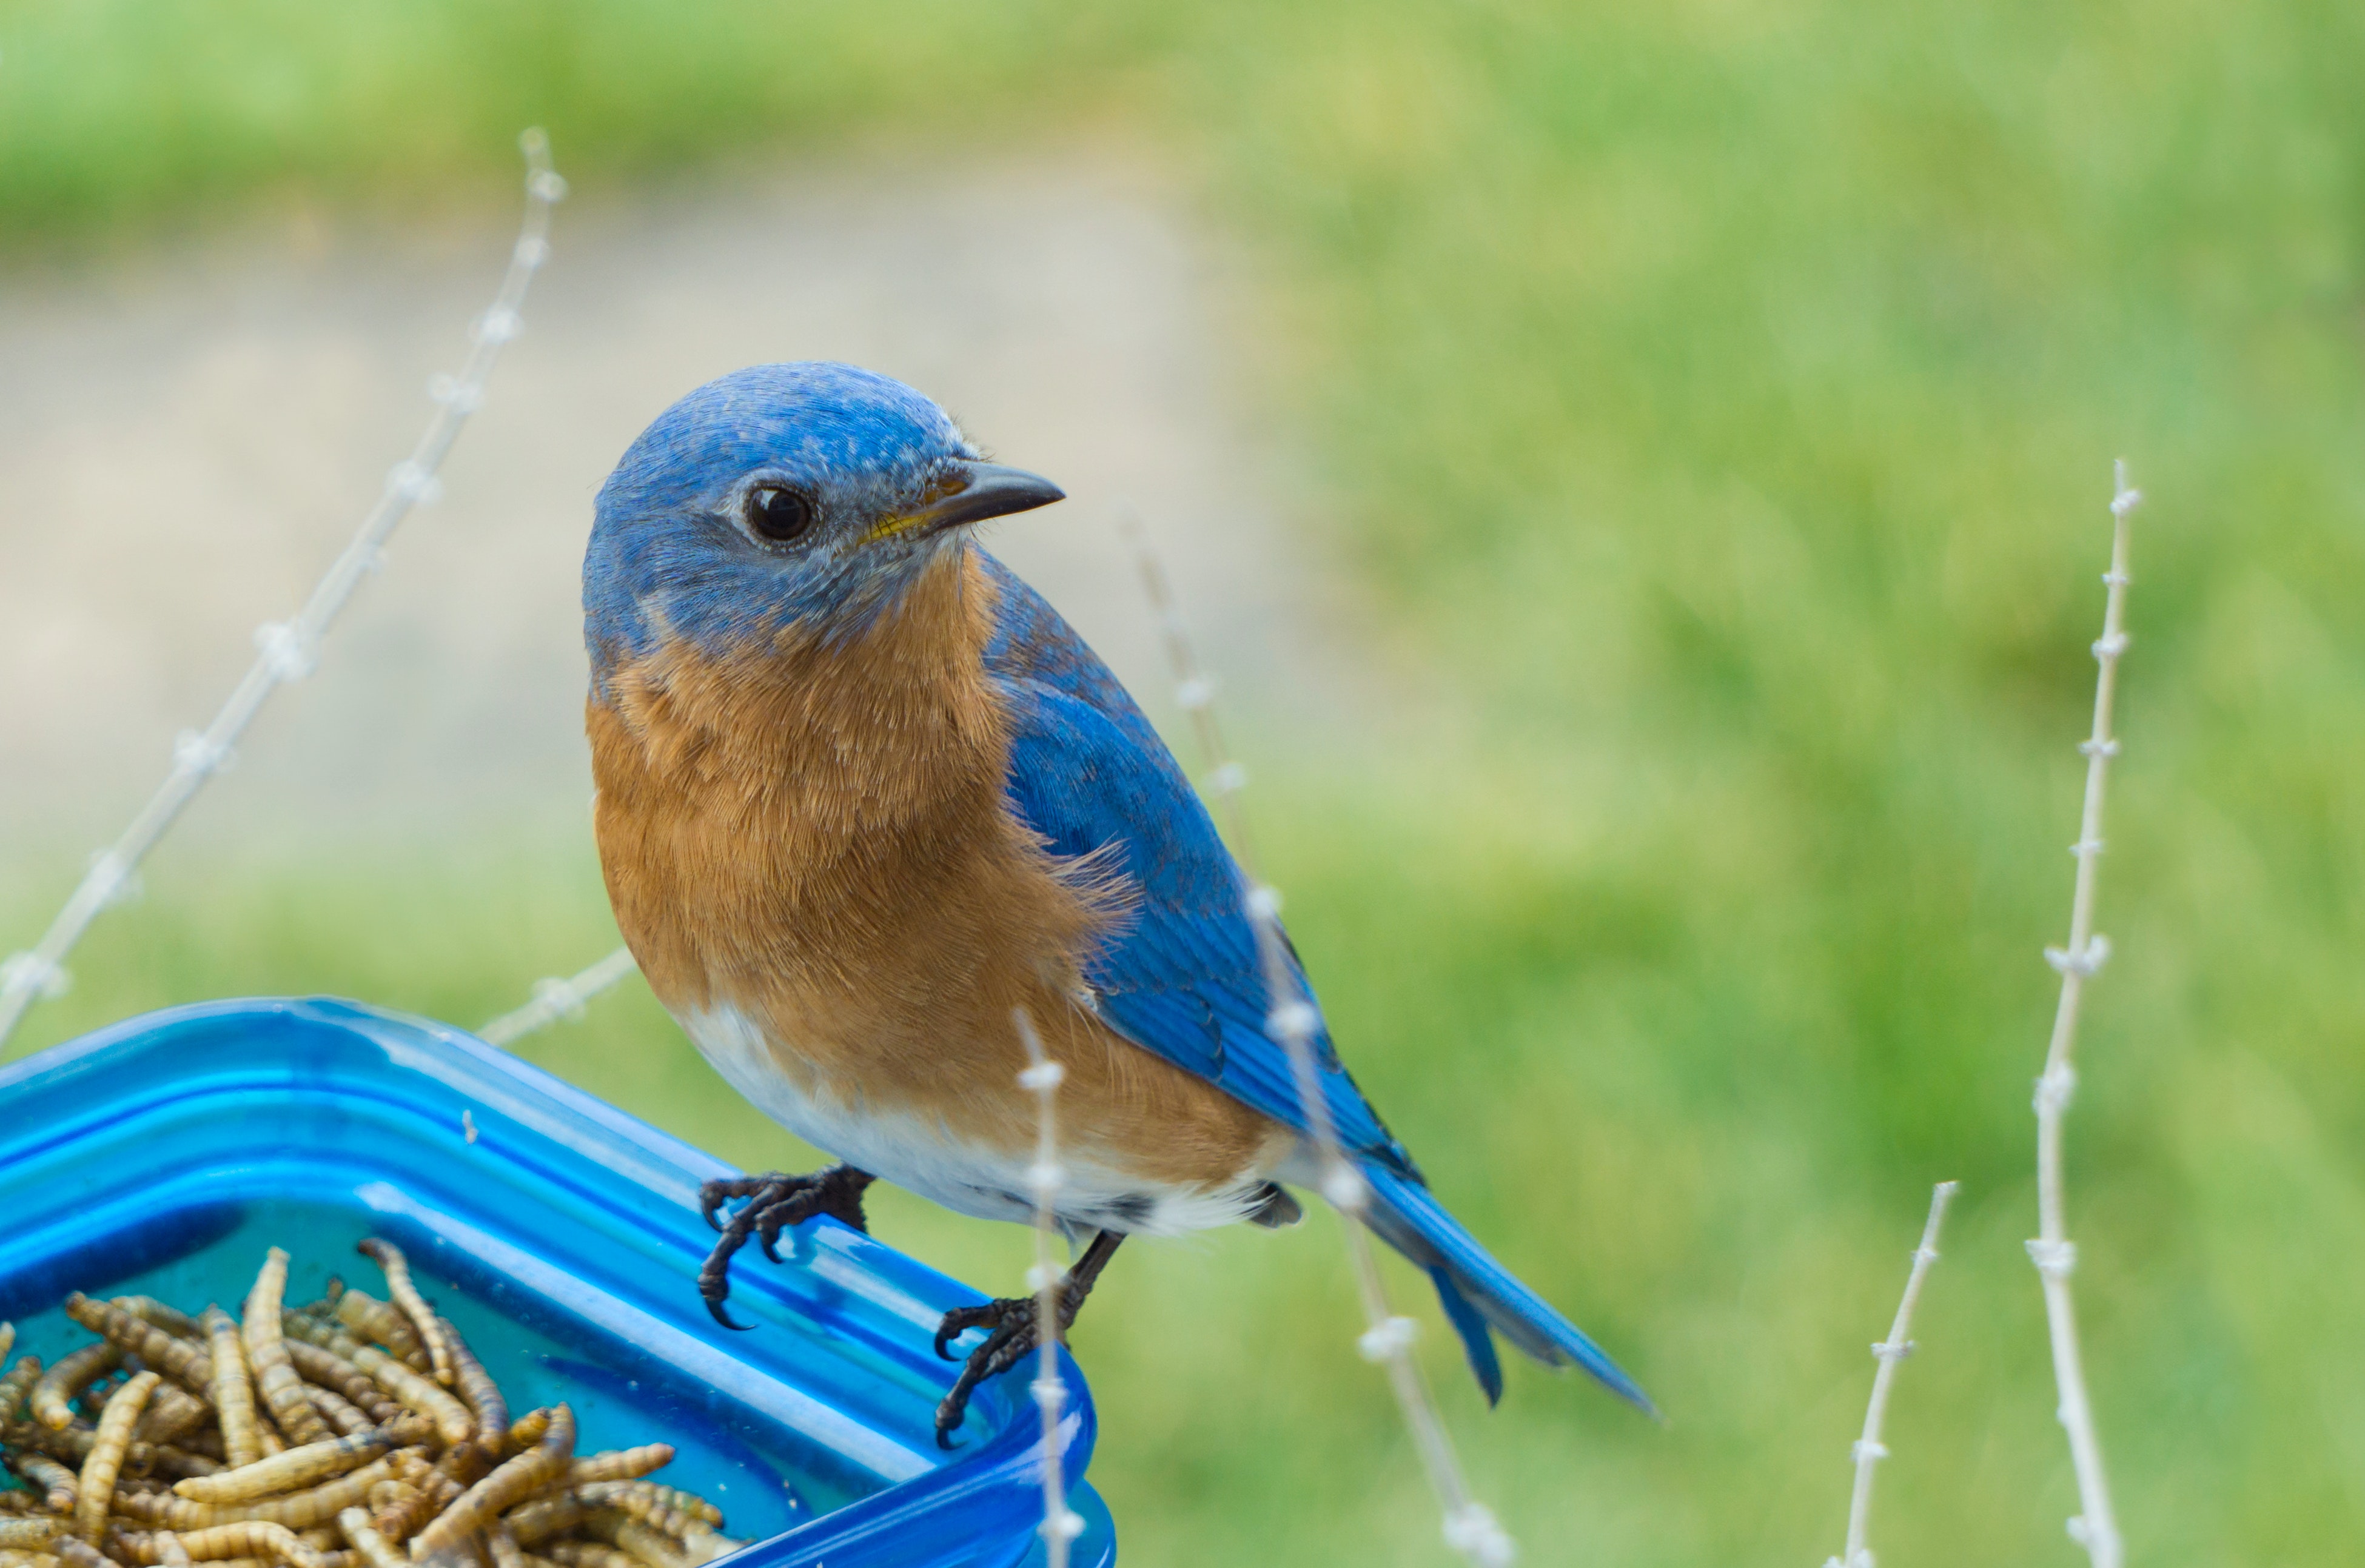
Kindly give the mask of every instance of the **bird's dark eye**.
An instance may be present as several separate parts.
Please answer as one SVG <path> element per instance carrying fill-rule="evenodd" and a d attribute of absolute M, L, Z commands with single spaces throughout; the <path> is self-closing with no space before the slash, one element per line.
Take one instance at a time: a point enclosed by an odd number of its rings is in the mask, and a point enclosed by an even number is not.
<path fill-rule="evenodd" d="M 816 517 L 811 498 L 798 489 L 777 486 L 762 486 L 749 492 L 745 511 L 750 528 L 761 538 L 782 543 L 792 542 L 809 531 Z"/>

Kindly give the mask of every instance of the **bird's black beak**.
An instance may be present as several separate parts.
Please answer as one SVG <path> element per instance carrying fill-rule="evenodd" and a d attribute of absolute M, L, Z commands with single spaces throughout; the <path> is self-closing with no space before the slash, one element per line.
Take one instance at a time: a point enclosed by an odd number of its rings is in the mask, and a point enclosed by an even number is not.
<path fill-rule="evenodd" d="M 1065 492 L 1045 477 L 1014 467 L 963 459 L 953 465 L 952 480 L 966 480 L 957 488 L 948 488 L 902 518 L 894 531 L 924 537 L 1000 516 L 1028 510 L 1063 499 Z"/>

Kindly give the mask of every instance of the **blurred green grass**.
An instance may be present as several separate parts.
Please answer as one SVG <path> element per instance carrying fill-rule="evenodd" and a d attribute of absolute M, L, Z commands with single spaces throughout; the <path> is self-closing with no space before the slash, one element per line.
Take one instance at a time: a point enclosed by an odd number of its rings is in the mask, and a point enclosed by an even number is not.
<path fill-rule="evenodd" d="M 1853 1430 L 1931 1181 L 1967 1182 L 1898 1398 L 1874 1540 L 1889 1562 L 2066 1561 L 2072 1508 L 2032 1271 L 2029 1097 L 2052 1000 L 2037 946 L 2062 935 L 2113 454 L 2154 494 L 2141 516 L 2102 923 L 2120 950 L 2090 1003 L 2070 1172 L 2088 1356 L 2135 1561 L 2342 1562 L 2365 1535 L 2365 13 L 2330 4 L 2036 6 L 1372 5 L 708 6 L 503 5 L 0 5 L 0 237 L 24 252 L 73 252 L 291 200 L 386 204 L 493 199 L 519 123 L 546 121 L 578 184 L 659 178 L 682 162 L 881 138 L 971 151 L 1117 134 L 1172 162 L 1261 261 L 1242 380 L 1317 465 L 1305 522 L 1373 592 L 1464 718 L 1351 764 L 1259 740 L 1257 820 L 1306 954 L 1357 1072 L 1474 1228 L 1620 1354 L 1672 1416 L 1661 1430 L 1581 1387 L 1520 1372 L 1490 1417 L 1434 1332 L 1424 1352 L 1474 1473 L 1537 1562 L 1817 1562 L 1839 1544 Z M 1076 1335 L 1106 1421 L 1097 1464 L 1133 1562 L 1436 1562 L 1435 1529 L 1381 1384 L 1351 1352 L 1352 1304 L 1327 1219 L 1128 1253 Z M 166 1002 L 241 991 L 334 990 L 470 1023 L 611 937 L 580 827 L 487 846 L 351 846 L 228 866 L 166 858 L 146 905 L 108 917 L 37 1040 Z M 793 1158 L 634 989 L 527 1054 L 744 1164 Z M 891 1200 L 884 1233 L 981 1283 L 1017 1278 L 1026 1240 Z M 39 924 L 60 868 L 1 864 L 12 931 Z"/>

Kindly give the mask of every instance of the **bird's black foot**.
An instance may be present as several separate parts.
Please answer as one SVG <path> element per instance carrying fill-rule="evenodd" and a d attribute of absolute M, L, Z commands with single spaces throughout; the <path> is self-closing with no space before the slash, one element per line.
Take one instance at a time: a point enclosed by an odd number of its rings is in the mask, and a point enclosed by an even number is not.
<path fill-rule="evenodd" d="M 723 1326 L 736 1330 L 754 1327 L 733 1321 L 723 1305 L 729 1293 L 728 1268 L 732 1258 L 754 1235 L 768 1260 L 780 1262 L 776 1248 L 781 1230 L 819 1215 L 829 1215 L 867 1234 L 861 1195 L 875 1178 L 843 1163 L 809 1175 L 770 1174 L 704 1182 L 699 1194 L 703 1217 L 722 1236 L 704 1262 L 699 1276 L 699 1290 L 712 1316 Z M 729 1202 L 747 1200 L 725 1224 L 717 1213 Z"/>
<path fill-rule="evenodd" d="M 1015 1366 L 1040 1349 L 1037 1299 L 1031 1297 L 1000 1299 L 947 1312 L 936 1334 L 936 1350 L 939 1357 L 950 1361 L 949 1343 L 971 1328 L 988 1328 L 986 1339 L 970 1353 L 956 1383 L 938 1406 L 935 1419 L 937 1446 L 950 1450 L 952 1434 L 961 1425 L 972 1391 L 979 1383 Z M 1119 1233 L 1099 1231 L 1069 1274 L 1058 1298 L 1059 1336 L 1063 1338 L 1094 1282 L 1123 1238 Z"/>

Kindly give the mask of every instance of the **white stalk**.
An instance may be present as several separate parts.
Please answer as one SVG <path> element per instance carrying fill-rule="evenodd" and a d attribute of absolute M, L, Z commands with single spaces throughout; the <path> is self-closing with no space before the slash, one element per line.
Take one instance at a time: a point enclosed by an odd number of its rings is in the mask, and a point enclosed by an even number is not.
<path fill-rule="evenodd" d="M 1030 1387 L 1038 1408 L 1041 1428 L 1040 1463 L 1045 1518 L 1038 1530 L 1046 1544 L 1046 1568 L 1068 1568 L 1070 1543 L 1084 1527 L 1082 1518 L 1067 1507 L 1059 1425 L 1066 1392 L 1058 1369 L 1058 1350 L 1063 1336 L 1058 1310 L 1067 1273 L 1053 1261 L 1059 1232 L 1056 1202 L 1064 1179 L 1058 1159 L 1054 1097 L 1065 1073 L 1062 1065 L 1048 1057 L 1026 1008 L 1014 1009 L 1013 1019 L 1030 1065 L 1019 1074 L 1019 1084 L 1037 1096 L 1038 1119 L 1037 1158 L 1029 1175 L 1036 1204 L 1034 1232 L 1035 1260 L 1028 1280 L 1035 1294 L 1038 1345 L 1037 1375 Z"/>
<path fill-rule="evenodd" d="M 477 1036 L 494 1045 L 505 1046 L 563 1019 L 579 1019 L 584 1015 L 587 1002 L 636 971 L 636 965 L 629 947 L 620 946 L 606 957 L 570 977 L 544 979 L 534 983 L 529 1002 L 478 1027 Z"/>
<path fill-rule="evenodd" d="M 1914 1350 L 1909 1335 L 1911 1318 L 1929 1269 L 1939 1258 L 1936 1247 L 1946 1209 L 1959 1188 L 1952 1180 L 1935 1185 L 1923 1232 L 1888 1338 L 1870 1348 L 1878 1363 L 1861 1435 L 1851 1450 L 1855 1470 L 1844 1555 L 1827 1560 L 1825 1568 L 1875 1568 L 1875 1560 L 1867 1543 L 1869 1513 L 1877 1462 L 1889 1456 L 1882 1439 L 1887 1405 L 1899 1363 Z"/>
<path fill-rule="evenodd" d="M 294 619 L 256 629 L 257 659 L 204 731 L 184 733 L 174 746 L 172 770 L 140 812 L 108 848 L 99 854 L 37 946 L 0 961 L 0 1047 L 37 1001 L 63 994 L 72 981 L 64 962 L 100 912 L 126 894 L 141 863 L 207 783 L 234 762 L 236 745 L 274 691 L 312 673 L 320 642 L 366 575 L 378 568 L 385 542 L 414 507 L 437 498 L 439 467 L 481 398 L 499 350 L 520 330 L 519 311 L 534 275 L 548 259 L 551 208 L 565 195 L 566 184 L 552 169 L 545 135 L 531 129 L 520 140 L 528 164 L 526 212 L 507 273 L 492 305 L 475 323 L 472 350 L 459 376 L 438 376 L 430 390 L 438 407 L 409 456 L 392 469 L 379 498 Z"/>
<path fill-rule="evenodd" d="M 1362 1219 L 1369 1191 L 1339 1144 L 1312 1047 L 1318 1015 L 1295 979 L 1280 922 L 1281 895 L 1257 874 L 1239 799 L 1246 775 L 1227 756 L 1213 706 L 1213 683 L 1200 665 L 1159 557 L 1138 520 L 1127 519 L 1126 529 L 1138 552 L 1146 591 L 1161 622 L 1165 645 L 1177 684 L 1177 702 L 1189 714 L 1208 770 L 1208 785 L 1249 885 L 1246 904 L 1255 933 L 1269 1002 L 1268 1030 L 1286 1051 L 1317 1159 L 1323 1194 L 1347 1221 L 1342 1226 L 1367 1327 L 1357 1341 L 1361 1354 L 1385 1369 L 1401 1414 L 1442 1511 L 1443 1538 L 1452 1550 L 1483 1568 L 1507 1568 L 1516 1558 L 1516 1545 L 1486 1506 L 1472 1498 L 1453 1448 L 1411 1354 L 1415 1322 L 1392 1311 Z"/>
<path fill-rule="evenodd" d="M 2079 1492 L 2080 1513 L 2068 1521 L 2068 1535 L 2085 1549 L 2094 1568 L 2120 1568 L 2124 1556 L 2081 1361 L 2070 1282 L 2077 1258 L 2064 1219 L 2063 1126 L 2076 1081 L 2072 1059 L 2083 989 L 2110 956 L 2109 943 L 2091 928 L 2109 762 L 2120 749 L 2111 732 L 2118 663 L 2129 642 L 2122 620 L 2128 574 L 2130 517 L 2142 495 L 2129 486 L 2123 460 L 2114 471 L 2113 538 L 2102 636 L 2093 645 L 2098 675 L 2091 732 L 2079 748 L 2088 764 L 2079 843 L 2071 846 L 2078 862 L 2068 946 L 2045 951 L 2062 980 L 2045 1070 L 2036 1081 L 2034 1106 L 2037 1123 L 2037 1175 L 2040 1235 L 2026 1245 L 2043 1283 L 2058 1395 L 2057 1417 L 2067 1436 Z"/>

